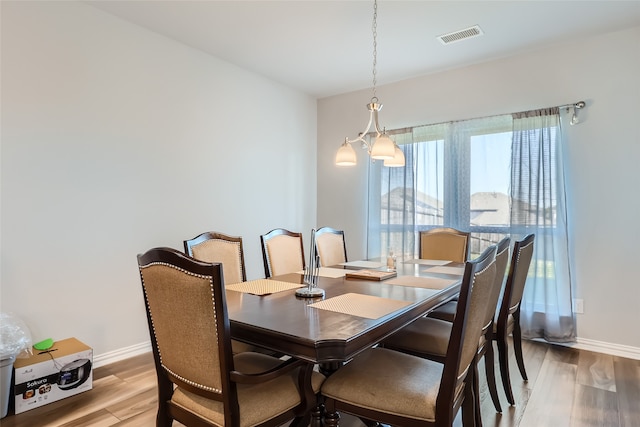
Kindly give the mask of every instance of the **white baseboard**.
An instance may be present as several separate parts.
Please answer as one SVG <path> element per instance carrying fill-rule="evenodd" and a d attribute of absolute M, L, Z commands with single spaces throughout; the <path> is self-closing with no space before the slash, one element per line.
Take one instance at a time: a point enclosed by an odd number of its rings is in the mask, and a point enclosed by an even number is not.
<path fill-rule="evenodd" d="M 150 341 L 146 342 L 142 343 L 95 356 L 94 359 L 93 364 L 95 368 L 113 363 L 132 357 L 152 351 Z"/>
<path fill-rule="evenodd" d="M 572 347 L 585 350 L 633 359 L 640 360 L 640 348 L 630 346 L 587 339 L 578 337 L 576 343 L 573 343 Z"/>
<path fill-rule="evenodd" d="M 581 338 L 577 338 L 576 343 L 558 343 L 561 345 L 578 349 L 628 358 L 636 360 L 640 360 L 640 348 L 629 346 L 593 340 Z M 98 367 L 106 365 L 152 351 L 151 350 L 151 344 L 148 340 L 147 342 L 142 343 L 99 355 L 94 357 L 94 367 Z M 540 340 L 542 343 L 547 341 Z"/>
<path fill-rule="evenodd" d="M 617 356 L 636 360 L 640 360 L 640 348 L 618 344 L 605 342 L 582 338 L 578 337 L 575 343 L 552 343 L 555 344 L 578 349 Z M 541 339 L 537 339 L 534 341 L 544 342 L 548 342 Z"/>

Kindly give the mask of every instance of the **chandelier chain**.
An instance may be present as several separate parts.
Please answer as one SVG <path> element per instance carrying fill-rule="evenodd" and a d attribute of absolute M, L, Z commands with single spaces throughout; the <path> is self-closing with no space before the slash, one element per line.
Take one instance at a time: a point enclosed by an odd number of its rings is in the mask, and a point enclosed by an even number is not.
<path fill-rule="evenodd" d="M 393 167 L 405 167 L 405 157 L 403 152 L 395 142 L 387 135 L 384 127 L 381 129 L 378 122 L 378 113 L 382 107 L 377 97 L 377 0 L 374 0 L 373 11 L 372 29 L 373 41 L 372 96 L 371 101 L 367 106 L 369 113 L 369 121 L 365 130 L 359 133 L 357 137 L 353 139 L 345 138 L 343 143 L 336 154 L 336 159 L 335 161 L 337 166 L 350 166 L 355 165 L 357 161 L 356 154 L 351 143 L 360 142 L 363 149 L 367 150 L 369 155 L 373 161 L 379 159 L 384 161 L 384 166 Z M 374 132 L 368 133 L 373 125 Z"/>
<path fill-rule="evenodd" d="M 373 41 L 373 67 L 372 72 L 373 80 L 372 78 L 373 88 L 373 94 L 372 101 L 377 103 L 377 93 L 376 89 L 377 81 L 377 73 L 376 69 L 377 63 L 377 2 L 378 1 L 374 0 L 374 10 L 372 27 Z"/>

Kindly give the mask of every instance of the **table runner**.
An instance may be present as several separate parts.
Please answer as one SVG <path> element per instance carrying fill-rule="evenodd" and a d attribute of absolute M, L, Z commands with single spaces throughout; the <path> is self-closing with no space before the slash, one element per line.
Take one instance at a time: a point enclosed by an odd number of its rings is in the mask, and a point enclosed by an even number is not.
<path fill-rule="evenodd" d="M 455 267 L 437 266 L 439 267 L 434 267 L 423 270 L 427 273 L 438 273 L 456 275 L 463 275 L 464 273 L 464 267 Z"/>
<path fill-rule="evenodd" d="M 452 262 L 453 261 L 445 260 L 440 260 L 420 259 L 410 259 L 412 260 L 407 260 L 402 263 L 409 264 L 430 265 L 435 266 L 439 266 L 448 264 Z"/>
<path fill-rule="evenodd" d="M 226 284 L 224 289 L 261 296 L 288 290 L 295 289 L 305 286 L 305 285 L 281 281 L 262 279 L 255 280 L 227 285 Z"/>
<path fill-rule="evenodd" d="M 318 274 L 320 277 L 333 278 L 337 278 L 344 277 L 344 276 L 348 271 L 349 270 L 334 268 L 324 267 L 320 267 L 318 270 Z M 302 270 L 296 272 L 299 274 L 304 275 L 305 272 Z"/>
<path fill-rule="evenodd" d="M 353 293 L 347 293 L 308 305 L 315 308 L 371 319 L 377 319 L 411 304 L 411 302 Z"/>
<path fill-rule="evenodd" d="M 443 289 L 457 282 L 454 280 L 431 277 L 400 276 L 399 277 L 388 280 L 384 282 L 385 284 L 407 286 L 424 288 L 431 289 Z"/>
<path fill-rule="evenodd" d="M 358 261 L 354 261 L 341 263 L 338 265 L 342 265 L 348 267 L 361 268 L 370 269 L 379 268 L 385 266 L 385 264 L 378 262 L 372 261 L 360 260 Z"/>

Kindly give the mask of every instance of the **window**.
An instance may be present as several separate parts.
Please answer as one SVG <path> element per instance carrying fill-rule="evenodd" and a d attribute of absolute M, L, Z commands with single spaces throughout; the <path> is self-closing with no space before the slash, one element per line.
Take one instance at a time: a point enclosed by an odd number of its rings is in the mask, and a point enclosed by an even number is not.
<path fill-rule="evenodd" d="M 370 170 L 370 190 L 369 257 L 383 256 L 390 250 L 405 257 L 415 257 L 418 252 L 418 231 L 440 226 L 447 226 L 473 232 L 470 247 L 473 257 L 509 233 L 510 213 L 509 193 L 512 131 L 512 120 L 510 115 L 491 118 L 417 127 L 392 135 L 404 151 L 407 164 L 405 168 L 386 168 L 374 162 Z"/>
<path fill-rule="evenodd" d="M 524 337 L 543 337 L 560 343 L 575 340 L 575 321 L 571 309 L 571 277 L 569 265 L 565 193 L 559 108 L 547 109 L 479 119 L 416 127 L 390 133 L 405 153 L 406 164 L 405 168 L 385 168 L 381 162 L 371 162 L 369 172 L 368 258 L 384 257 L 390 250 L 403 258 L 417 258 L 420 231 L 435 227 L 444 226 L 471 232 L 470 253 L 471 259 L 507 235 L 519 239 L 530 233 L 535 234 L 534 254 L 521 307 L 521 324 Z"/>

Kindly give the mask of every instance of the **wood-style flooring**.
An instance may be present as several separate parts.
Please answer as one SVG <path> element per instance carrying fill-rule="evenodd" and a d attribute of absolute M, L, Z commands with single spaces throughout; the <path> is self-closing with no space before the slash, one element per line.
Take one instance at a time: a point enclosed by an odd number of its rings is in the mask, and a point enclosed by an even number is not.
<path fill-rule="evenodd" d="M 640 427 L 640 361 L 529 341 L 522 343 L 529 382 L 522 381 L 513 356 L 510 370 L 516 406 L 509 406 L 500 384 L 499 370 L 496 366 L 499 394 L 503 410 L 502 415 L 495 412 L 484 381 L 484 366 L 480 366 L 482 418 L 485 427 L 564 427 L 579 426 Z M 9 415 L 0 421 L 1 427 L 78 426 L 154 426 L 157 402 L 155 373 L 152 357 L 150 353 L 95 369 L 92 390 L 18 415 Z M 364 427 L 360 421 L 345 414 L 340 421 L 342 427 Z M 462 426 L 461 417 L 457 416 L 454 426 Z"/>

